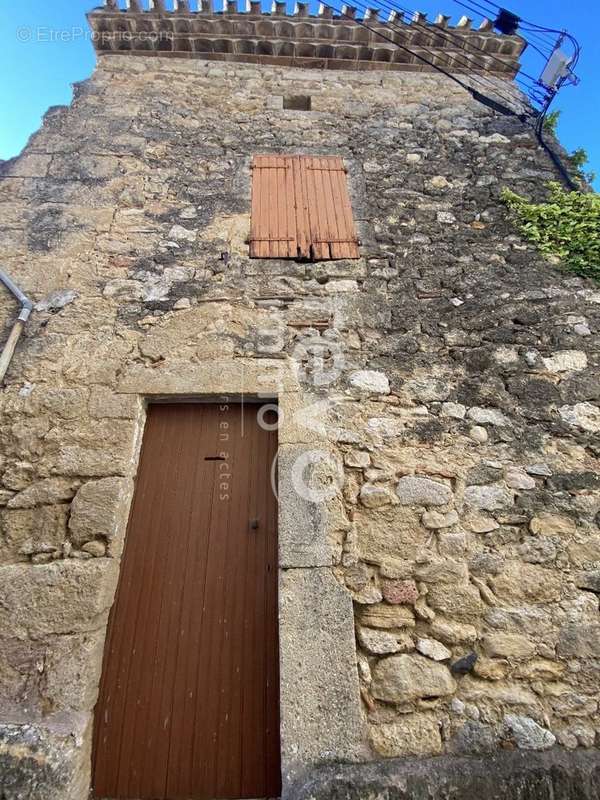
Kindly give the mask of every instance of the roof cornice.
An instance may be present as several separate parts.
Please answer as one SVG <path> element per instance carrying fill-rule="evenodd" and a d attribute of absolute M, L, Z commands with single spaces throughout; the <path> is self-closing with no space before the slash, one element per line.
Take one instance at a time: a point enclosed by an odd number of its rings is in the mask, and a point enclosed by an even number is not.
<path fill-rule="evenodd" d="M 211 0 L 204 0 L 199 11 L 190 11 L 189 4 L 179 0 L 176 10 L 167 11 L 162 0 L 154 0 L 152 9 L 144 10 L 138 0 L 130 0 L 128 10 L 119 10 L 117 0 L 108 0 L 107 5 L 88 14 L 96 50 L 101 55 L 124 54 L 234 61 L 327 69 L 428 71 L 435 69 L 421 60 L 419 56 L 453 73 L 486 73 L 509 79 L 513 78 L 519 69 L 519 57 L 526 45 L 522 37 L 501 35 L 494 32 L 492 22 L 485 19 L 476 31 L 464 16 L 455 27 L 449 26 L 449 18 L 441 15 L 432 23 L 421 13 L 408 22 L 397 16 L 392 24 L 379 18 L 375 10 L 365 19 L 355 20 L 356 10 L 348 6 L 344 16 L 335 15 L 326 6 L 320 15 L 310 15 L 307 3 L 297 3 L 295 15 L 287 15 L 285 2 L 275 2 L 272 14 L 262 12 L 260 2 L 252 0 L 248 11 L 240 13 L 236 0 L 228 0 L 224 11 L 214 12 Z"/>

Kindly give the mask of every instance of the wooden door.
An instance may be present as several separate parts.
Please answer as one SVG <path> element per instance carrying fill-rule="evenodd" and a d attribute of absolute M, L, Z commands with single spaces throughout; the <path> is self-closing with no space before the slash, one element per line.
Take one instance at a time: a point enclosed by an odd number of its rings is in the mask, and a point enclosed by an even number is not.
<path fill-rule="evenodd" d="M 93 781 L 95 797 L 160 800 L 164 798 L 258 798 L 279 796 L 280 789 L 277 597 L 277 503 L 270 479 L 277 446 L 276 432 L 264 430 L 257 420 L 260 405 L 200 404 L 153 404 L 149 410 L 115 602 L 110 616 L 94 730 Z"/>

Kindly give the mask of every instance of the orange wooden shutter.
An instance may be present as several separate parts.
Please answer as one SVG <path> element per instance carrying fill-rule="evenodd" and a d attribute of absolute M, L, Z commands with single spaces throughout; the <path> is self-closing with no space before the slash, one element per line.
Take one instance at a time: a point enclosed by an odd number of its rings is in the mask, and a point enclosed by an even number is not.
<path fill-rule="evenodd" d="M 345 170 L 342 159 L 336 157 L 284 156 L 255 156 L 253 160 L 251 233 L 250 238 L 250 257 L 303 258 L 321 260 L 359 257 L 358 245 L 347 187 Z"/>

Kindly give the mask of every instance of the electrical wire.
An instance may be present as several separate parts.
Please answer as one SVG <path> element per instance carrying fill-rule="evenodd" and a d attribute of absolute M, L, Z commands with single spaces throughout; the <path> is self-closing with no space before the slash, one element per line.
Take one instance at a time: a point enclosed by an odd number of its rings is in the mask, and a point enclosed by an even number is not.
<path fill-rule="evenodd" d="M 489 59 L 500 64 L 505 68 L 506 62 L 472 42 L 468 38 L 440 26 L 435 26 L 435 31 L 432 30 L 432 25 L 428 24 L 424 24 L 413 18 L 409 26 L 421 28 L 431 35 L 443 37 L 448 41 L 455 41 L 460 46 L 459 50 L 463 50 L 469 54 L 466 49 L 468 46 L 473 51 L 480 52 Z M 380 0 L 377 6 L 382 6 L 387 10 L 394 12 L 400 11 L 410 16 L 412 12 L 404 7 L 392 3 L 387 0 Z M 537 79 L 522 70 L 519 75 L 526 79 L 536 83 Z"/>
<path fill-rule="evenodd" d="M 517 112 L 509 106 L 502 106 L 493 99 L 480 93 L 448 71 L 423 57 L 423 56 L 400 44 L 365 22 L 364 12 L 368 12 L 366 17 L 372 10 L 360 3 L 354 3 L 355 8 L 363 12 L 363 20 L 350 15 L 327 2 L 321 4 L 336 13 L 364 27 L 376 35 L 390 42 L 400 49 L 410 53 L 416 58 L 445 75 L 463 88 L 476 99 L 502 113 L 512 115 L 526 121 L 528 117 Z M 544 113 L 538 116 L 536 124 L 532 126 L 540 145 L 548 155 L 567 186 L 572 191 L 579 190 L 560 158 L 547 143 L 543 136 L 543 124 L 549 105 L 548 101 Z M 387 22 L 386 26 L 393 25 L 393 23 Z M 498 94 L 496 86 L 493 93 Z M 396 26 L 397 30 L 401 29 Z"/>
<path fill-rule="evenodd" d="M 469 77 L 472 83 L 476 84 L 481 95 L 485 96 L 488 101 L 491 99 L 485 95 L 491 93 L 496 97 L 501 98 L 503 102 L 507 104 L 507 108 L 514 114 L 514 110 L 511 106 L 515 103 L 515 97 L 504 94 L 501 90 L 497 83 L 479 73 L 475 74 L 471 73 Z M 396 40 L 386 36 L 381 31 L 374 28 L 371 24 L 367 24 L 364 20 L 368 18 L 371 8 L 362 3 L 354 3 L 353 7 L 363 13 L 362 19 L 354 17 L 349 18 L 365 27 L 370 31 L 389 41 L 396 46 L 410 53 L 431 66 L 448 75 L 450 74 L 435 64 L 421 57 L 413 50 L 403 45 L 399 44 Z M 453 60 L 454 62 L 452 66 L 456 65 L 470 71 L 474 68 L 472 62 L 460 58 L 460 54 L 456 53 Z M 392 32 L 406 33 L 406 28 L 399 27 L 396 23 L 390 21 L 383 23 Z M 434 58 L 438 55 L 423 45 L 416 45 L 420 50 L 425 52 Z M 430 26 L 413 21 L 410 26 L 415 25 L 424 29 L 430 34 L 432 33 Z M 331 4 L 323 2 L 322 5 L 330 8 L 337 13 L 341 11 Z M 349 16 L 344 13 L 343 16 Z M 530 87 L 524 87 L 528 90 Z M 367 12 L 367 16 L 363 16 Z"/>

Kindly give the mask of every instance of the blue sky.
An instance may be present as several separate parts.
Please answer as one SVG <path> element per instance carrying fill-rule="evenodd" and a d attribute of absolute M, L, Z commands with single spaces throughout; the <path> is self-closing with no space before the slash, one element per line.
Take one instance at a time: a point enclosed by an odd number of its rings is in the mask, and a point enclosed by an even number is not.
<path fill-rule="evenodd" d="M 72 95 L 71 84 L 90 76 L 96 59 L 87 32 L 84 13 L 100 3 L 93 0 L 0 0 L 0 74 L 4 76 L 0 86 L 0 158 L 9 158 L 19 153 L 31 133 L 39 127 L 43 114 L 49 106 L 69 103 Z M 580 86 L 563 88 L 554 107 L 562 109 L 558 130 L 562 143 L 570 150 L 584 146 L 590 157 L 590 168 L 600 174 L 600 49 L 597 44 L 597 27 L 598 0 L 577 0 L 574 4 L 562 0 L 507 0 L 505 5 L 525 19 L 550 28 L 566 28 L 579 40 L 582 50 L 578 71 L 581 81 Z M 409 9 L 417 8 L 433 17 L 439 12 L 452 16 L 454 24 L 463 13 L 480 20 L 454 0 L 402 0 L 401 5 Z M 543 62 L 530 49 L 524 59 L 524 67 L 537 78 Z M 464 0 L 471 5 L 490 5 L 484 0 Z M 596 188 L 600 188 L 600 180 L 596 179 Z"/>

